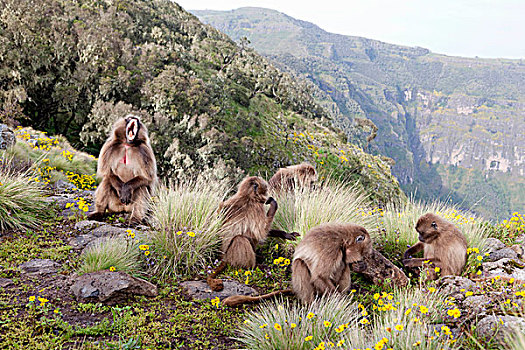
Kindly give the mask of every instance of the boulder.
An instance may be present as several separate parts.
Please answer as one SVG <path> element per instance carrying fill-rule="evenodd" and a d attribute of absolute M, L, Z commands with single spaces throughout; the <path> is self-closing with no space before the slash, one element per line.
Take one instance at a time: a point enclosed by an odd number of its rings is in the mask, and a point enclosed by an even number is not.
<path fill-rule="evenodd" d="M 99 227 L 99 226 L 103 225 L 103 223 L 98 221 L 90 220 L 84 220 L 76 223 L 74 227 L 75 229 L 80 231 L 92 229 Z"/>
<path fill-rule="evenodd" d="M 463 300 L 464 298 L 465 291 L 474 290 L 476 286 L 474 282 L 467 278 L 462 277 L 458 276 L 445 276 L 439 281 L 440 289 L 440 293 L 446 296 L 451 296 L 459 300 Z"/>
<path fill-rule="evenodd" d="M 69 245 L 75 250 L 81 250 L 88 246 L 89 244 L 97 239 L 99 239 L 95 236 L 90 234 L 84 234 L 69 239 L 68 244 Z"/>
<path fill-rule="evenodd" d="M 502 249 L 506 247 L 505 244 L 498 239 L 494 238 L 487 238 L 485 242 L 485 246 L 486 252 L 490 253 L 489 254 L 495 251 Z"/>
<path fill-rule="evenodd" d="M 16 138 L 14 132 L 8 126 L 4 124 L 0 124 L 0 150 L 5 150 L 8 148 L 12 147 L 16 142 Z"/>
<path fill-rule="evenodd" d="M 256 290 L 248 286 L 237 281 L 229 280 L 223 280 L 224 289 L 218 292 L 213 292 L 205 281 L 189 281 L 181 283 L 183 290 L 187 295 L 193 299 L 213 299 L 217 297 L 222 300 L 230 296 L 237 295 L 246 295 L 251 296 L 257 294 Z"/>
<path fill-rule="evenodd" d="M 137 231 L 133 229 L 129 228 L 123 228 L 105 224 L 102 225 L 97 227 L 88 233 L 96 237 L 100 237 L 121 236 L 127 236 L 128 232 L 127 230 L 131 230 L 136 236 L 137 232 Z"/>
<path fill-rule="evenodd" d="M 525 332 L 525 318 L 513 316 L 496 316 L 492 315 L 484 318 L 478 322 L 476 329 L 479 336 L 488 339 L 494 338 L 499 342 L 503 344 L 507 343 L 506 338 L 513 334 Z"/>
<path fill-rule="evenodd" d="M 466 297 L 462 302 L 462 309 L 465 310 L 462 314 L 468 314 L 473 317 L 477 317 L 478 319 L 483 317 L 487 315 L 487 310 L 491 310 L 493 306 L 497 307 L 490 296 L 485 294 L 483 295 L 477 295 Z"/>
<path fill-rule="evenodd" d="M 488 258 L 489 261 L 497 261 L 504 258 L 511 259 L 519 260 L 519 257 L 517 253 L 514 249 L 507 247 L 491 252 Z"/>
<path fill-rule="evenodd" d="M 513 259 L 504 258 L 494 262 L 488 262 L 482 263 L 483 273 L 483 277 L 487 277 L 489 278 L 499 276 L 509 278 L 514 278 L 518 280 L 525 280 L 525 265 Z"/>
<path fill-rule="evenodd" d="M 132 296 L 139 295 L 154 297 L 158 295 L 157 287 L 153 284 L 145 280 L 131 276 L 124 272 L 118 271 L 113 272 L 105 270 L 85 274 L 76 278 L 70 289 L 78 301 L 87 302 L 103 302 L 110 305 L 123 302 Z"/>
<path fill-rule="evenodd" d="M 18 266 L 23 271 L 21 272 L 30 276 L 39 276 L 57 273 L 60 264 L 52 260 L 48 259 L 33 259 Z"/>

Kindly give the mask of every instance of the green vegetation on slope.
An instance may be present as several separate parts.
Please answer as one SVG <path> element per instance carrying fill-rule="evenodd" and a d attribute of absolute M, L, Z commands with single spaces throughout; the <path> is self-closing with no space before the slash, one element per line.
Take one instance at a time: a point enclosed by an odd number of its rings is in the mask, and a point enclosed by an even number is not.
<path fill-rule="evenodd" d="M 523 209 L 523 202 L 505 194 L 517 183 L 513 178 L 523 178 L 525 170 L 522 160 L 524 156 L 525 135 L 521 132 L 525 127 L 523 115 L 525 108 L 524 91 L 525 67 L 522 61 L 501 59 L 472 59 L 434 54 L 425 49 L 394 45 L 364 38 L 328 33 L 313 24 L 295 19 L 273 10 L 257 8 L 241 8 L 233 11 L 195 11 L 199 18 L 238 40 L 246 36 L 257 51 L 265 55 L 282 68 L 309 80 L 325 92 L 324 96 L 335 103 L 339 113 L 335 113 L 336 122 L 352 140 L 360 139 L 361 145 L 395 160 L 393 171 L 406 191 L 414 191 L 418 198 L 431 199 L 453 197 L 460 204 L 482 203 L 475 208 L 494 217 Z M 479 192 L 478 197 L 463 198 L 465 193 L 450 187 L 435 164 L 457 165 L 485 172 L 493 161 L 499 172 L 511 172 L 514 176 L 509 183 L 503 183 L 503 192 L 494 188 L 488 192 Z M 355 126 L 364 118 L 368 118 L 378 127 L 377 136 L 367 145 L 366 134 L 357 132 Z M 501 205 L 497 212 L 483 205 L 483 199 L 487 197 L 496 198 Z"/>
<path fill-rule="evenodd" d="M 246 174 L 271 175 L 277 168 L 304 161 L 321 164 L 329 171 L 356 180 L 382 203 L 401 194 L 398 184 L 392 179 L 388 163 L 357 149 L 347 161 L 339 159 L 339 152 L 347 147 L 343 136 L 329 126 L 330 113 L 314 100 L 319 90 L 277 69 L 242 42 L 238 45 L 222 33 L 202 23 L 170 0 L 82 1 L 69 2 L 55 0 L 21 1 L 7 0 L 0 21 L 0 120 L 11 122 L 15 120 L 53 134 L 61 133 L 73 143 L 94 154 L 99 150 L 116 118 L 131 113 L 139 114 L 148 126 L 161 176 L 184 178 L 201 172 L 209 177 L 237 180 Z M 310 152 L 304 142 L 293 142 L 294 135 L 316 134 L 317 154 Z M 370 174 L 369 165 L 380 175 Z"/>

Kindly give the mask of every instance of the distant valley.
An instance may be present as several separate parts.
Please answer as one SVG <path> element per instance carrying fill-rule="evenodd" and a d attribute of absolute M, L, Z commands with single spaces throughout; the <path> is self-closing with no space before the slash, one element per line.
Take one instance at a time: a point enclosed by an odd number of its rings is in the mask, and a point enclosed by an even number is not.
<path fill-rule="evenodd" d="M 462 207 L 473 210 L 489 218 L 507 217 L 512 212 L 525 210 L 525 60 L 461 58 L 435 54 L 424 48 L 400 46 L 363 38 L 329 33 L 311 23 L 295 19 L 277 11 L 259 8 L 243 8 L 232 11 L 192 11 L 200 20 L 218 29 L 237 41 L 246 37 L 256 51 L 265 55 L 281 68 L 306 79 L 323 91 L 316 97 L 330 107 L 336 125 L 345 131 L 351 141 L 374 153 L 388 156 L 394 160 L 393 172 L 406 192 L 422 199 L 450 199 Z"/>

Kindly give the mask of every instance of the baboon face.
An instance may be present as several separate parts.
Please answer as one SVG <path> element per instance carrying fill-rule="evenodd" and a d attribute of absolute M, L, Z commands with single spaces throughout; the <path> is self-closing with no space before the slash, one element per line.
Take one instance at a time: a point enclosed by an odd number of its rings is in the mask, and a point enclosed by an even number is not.
<path fill-rule="evenodd" d="M 314 188 L 317 179 L 317 175 L 315 170 L 312 166 L 308 166 L 301 170 L 299 174 L 299 179 L 302 185 L 306 187 Z"/>
<path fill-rule="evenodd" d="M 371 253 L 372 249 L 372 242 L 368 232 L 362 227 L 358 227 L 350 232 L 349 236 L 343 243 L 344 255 L 345 259 L 345 263 L 349 264 L 357 262 L 363 259 L 367 255 Z"/>
<path fill-rule="evenodd" d="M 131 144 L 132 143 L 136 140 L 139 133 L 141 127 L 141 123 L 138 117 L 136 117 L 132 115 L 128 115 L 125 119 L 126 125 L 125 129 L 126 131 L 126 141 Z"/>
<path fill-rule="evenodd" d="M 267 182 L 260 178 L 255 176 L 244 179 L 239 188 L 239 192 L 244 195 L 247 195 L 255 201 L 262 203 L 266 202 L 268 198 L 268 186 Z"/>
<path fill-rule="evenodd" d="M 440 233 L 439 228 L 440 223 L 441 225 L 441 220 L 435 214 L 428 213 L 419 218 L 415 228 L 419 235 L 419 240 L 424 243 L 429 244 L 439 237 Z"/>
<path fill-rule="evenodd" d="M 114 123 L 113 130 L 114 138 L 119 141 L 124 143 L 132 144 L 136 144 L 142 141 L 142 142 L 147 141 L 147 130 L 143 123 L 140 121 L 139 117 L 130 114 L 124 118 L 120 118 Z"/>

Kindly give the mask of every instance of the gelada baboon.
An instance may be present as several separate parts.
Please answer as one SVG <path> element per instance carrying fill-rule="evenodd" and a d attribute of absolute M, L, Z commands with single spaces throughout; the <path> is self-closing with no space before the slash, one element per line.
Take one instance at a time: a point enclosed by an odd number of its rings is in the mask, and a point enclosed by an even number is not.
<path fill-rule="evenodd" d="M 103 179 L 95 193 L 95 210 L 88 215 L 88 219 L 101 220 L 107 211 L 111 213 L 130 212 L 130 221 L 134 223 L 141 222 L 146 215 L 148 199 L 157 181 L 157 172 L 156 161 L 149 141 L 147 129 L 137 116 L 129 115 L 114 122 L 112 133 L 103 146 L 100 153 L 97 171 L 97 176 Z"/>
<path fill-rule="evenodd" d="M 257 245 L 269 236 L 295 240 L 298 233 L 289 233 L 278 230 L 271 230 L 272 222 L 278 207 L 277 203 L 273 198 L 268 196 L 268 183 L 258 176 L 246 177 L 240 184 L 237 193 L 220 205 L 219 209 L 224 215 L 224 223 L 221 231 L 223 239 L 222 244 L 223 257 L 220 265 L 207 278 L 208 285 L 215 291 L 222 290 L 223 286 L 222 281 L 214 278 L 229 264 L 234 267 L 254 268 L 256 263 L 255 249 Z M 270 207 L 266 213 L 264 205 L 269 203 Z"/>
<path fill-rule="evenodd" d="M 292 289 L 283 290 L 256 297 L 242 296 L 232 296 L 225 299 L 223 303 L 228 306 L 235 306 L 270 298 L 276 295 L 293 293 L 304 303 L 311 303 L 317 295 L 336 292 L 344 292 L 349 289 L 351 280 L 350 270 L 350 264 L 367 265 L 361 260 L 372 252 L 372 241 L 365 228 L 352 224 L 324 224 L 311 229 L 296 247 L 292 265 Z M 367 266 L 359 266 L 359 270 L 363 270 Z"/>
<path fill-rule="evenodd" d="M 307 163 L 302 163 L 297 165 L 289 166 L 285 168 L 280 168 L 272 177 L 269 181 L 269 184 L 272 189 L 276 191 L 293 191 L 295 188 L 312 187 L 317 180 L 317 174 L 315 168 L 311 165 Z"/>
<path fill-rule="evenodd" d="M 415 228 L 419 235 L 419 242 L 405 251 L 404 255 L 403 264 L 409 268 L 421 267 L 427 264 L 431 267 L 427 270 L 429 279 L 437 279 L 437 274 L 434 268 L 439 267 L 441 276 L 450 275 L 460 275 L 466 262 L 467 252 L 467 241 L 464 235 L 452 224 L 436 215 L 431 213 L 427 213 L 419 218 Z M 409 258 L 413 255 L 422 250 L 423 250 L 423 258 Z"/>

